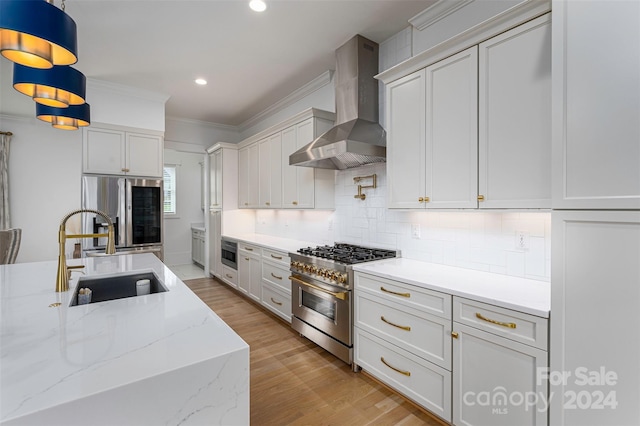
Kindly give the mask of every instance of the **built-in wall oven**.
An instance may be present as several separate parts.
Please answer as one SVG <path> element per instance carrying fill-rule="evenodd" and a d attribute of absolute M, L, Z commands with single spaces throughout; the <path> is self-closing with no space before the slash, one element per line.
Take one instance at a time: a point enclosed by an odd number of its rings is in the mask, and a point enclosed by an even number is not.
<path fill-rule="evenodd" d="M 292 327 L 302 335 L 310 339 L 348 364 L 352 364 L 353 352 L 353 264 L 395 257 L 398 255 L 398 251 L 371 248 L 341 243 L 331 246 L 323 246 L 301 249 L 296 253 L 290 253 L 291 262 L 290 275 L 292 294 Z"/>
<path fill-rule="evenodd" d="M 116 254 L 152 252 L 163 261 L 163 179 L 145 178 L 131 178 L 101 175 L 82 175 L 82 207 L 86 209 L 93 209 L 105 212 L 113 222 L 115 236 Z M 82 233 L 88 234 L 105 233 L 107 225 L 102 217 L 89 213 L 82 213 Z M 82 239 L 84 256 L 91 256 L 104 254 L 107 238 Z"/>
<path fill-rule="evenodd" d="M 223 237 L 221 240 L 221 263 L 237 271 L 237 242 L 233 240 L 227 239 Z"/>

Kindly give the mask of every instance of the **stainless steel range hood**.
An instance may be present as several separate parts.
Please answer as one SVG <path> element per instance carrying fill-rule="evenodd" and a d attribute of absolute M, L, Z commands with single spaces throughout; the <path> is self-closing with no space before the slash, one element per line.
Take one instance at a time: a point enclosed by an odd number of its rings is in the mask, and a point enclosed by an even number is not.
<path fill-rule="evenodd" d="M 341 170 L 386 161 L 386 132 L 378 122 L 378 81 L 374 78 L 378 70 L 378 44 L 358 35 L 336 50 L 335 94 L 337 118 L 337 125 L 307 145 L 290 155 L 289 160 L 290 165 Z"/>

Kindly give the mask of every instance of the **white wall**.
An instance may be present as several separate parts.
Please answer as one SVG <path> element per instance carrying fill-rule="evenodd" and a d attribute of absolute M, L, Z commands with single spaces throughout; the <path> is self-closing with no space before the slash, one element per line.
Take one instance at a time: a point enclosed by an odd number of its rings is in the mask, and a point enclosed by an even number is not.
<path fill-rule="evenodd" d="M 164 222 L 164 262 L 169 265 L 176 265 L 192 263 L 191 252 L 191 225 L 195 223 L 204 223 L 204 215 L 201 206 L 201 170 L 200 165 L 204 160 L 204 154 L 177 151 L 165 148 L 164 157 L 165 164 L 172 164 L 176 165 L 177 174 L 176 178 L 177 188 L 177 216 L 166 216 Z"/>
<path fill-rule="evenodd" d="M 55 129 L 48 124 L 34 118 L 23 118 L 0 116 L 0 130 L 13 132 L 10 150 L 9 169 L 11 226 L 22 229 L 22 240 L 17 262 L 22 263 L 57 259 L 58 251 L 58 229 L 62 218 L 69 212 L 81 207 L 81 189 L 82 131 L 66 131 Z"/>

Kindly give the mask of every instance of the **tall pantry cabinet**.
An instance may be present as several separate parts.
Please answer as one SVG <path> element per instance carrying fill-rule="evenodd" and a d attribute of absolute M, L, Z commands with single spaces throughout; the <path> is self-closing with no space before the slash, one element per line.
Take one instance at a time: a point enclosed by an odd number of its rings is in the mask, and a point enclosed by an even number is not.
<path fill-rule="evenodd" d="M 636 329 L 640 319 L 640 1 L 601 2 L 553 1 L 553 62 L 553 181 L 550 372 L 550 425 L 640 425 L 640 335 Z"/>
<path fill-rule="evenodd" d="M 236 145 L 225 143 L 218 143 L 208 149 L 209 179 L 209 201 L 207 222 L 208 234 L 208 270 L 209 274 L 220 278 L 222 273 L 222 266 L 220 253 L 223 215 L 224 211 L 237 209 L 238 198 L 237 200 L 238 152 Z"/>

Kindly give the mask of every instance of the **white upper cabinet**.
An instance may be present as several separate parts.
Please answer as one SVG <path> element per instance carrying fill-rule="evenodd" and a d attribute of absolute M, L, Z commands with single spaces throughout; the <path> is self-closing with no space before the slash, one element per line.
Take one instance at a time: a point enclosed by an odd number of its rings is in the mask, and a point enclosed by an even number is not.
<path fill-rule="evenodd" d="M 387 152 L 387 165 L 389 177 L 388 207 L 394 208 L 477 208 L 477 47 L 475 46 L 392 83 L 387 87 L 387 113 L 389 132 Z"/>
<path fill-rule="evenodd" d="M 222 149 L 219 149 L 210 154 L 210 163 L 209 161 L 210 171 L 209 175 L 210 179 L 210 209 L 218 209 L 222 208 L 222 183 L 223 161 L 223 153 Z"/>
<path fill-rule="evenodd" d="M 477 133 L 477 48 L 475 46 L 428 67 L 426 71 L 426 183 L 424 197 L 425 207 L 442 208 L 477 208 L 477 155 L 478 150 Z"/>
<path fill-rule="evenodd" d="M 551 134 L 550 125 L 551 73 L 550 14 L 547 14 L 387 84 L 386 113 L 388 130 L 387 159 L 389 208 L 427 209 L 432 208 L 551 208 Z"/>
<path fill-rule="evenodd" d="M 239 158 L 239 208 L 280 209 L 334 209 L 335 177 L 334 170 L 316 169 L 308 167 L 289 166 L 290 155 L 331 128 L 336 115 L 321 110 L 309 109 L 240 143 Z"/>
<path fill-rule="evenodd" d="M 387 139 L 388 204 L 388 208 L 423 208 L 423 203 L 419 200 L 425 196 L 425 95 L 425 71 L 421 70 L 391 83 L 387 87 L 386 106 L 387 128 L 388 132 Z"/>
<path fill-rule="evenodd" d="M 163 141 L 162 136 L 158 135 L 95 127 L 83 128 L 83 173 L 162 177 L 163 173 Z"/>
<path fill-rule="evenodd" d="M 479 194 L 480 208 L 551 208 L 551 15 L 547 14 L 495 37 L 479 45 Z"/>
<path fill-rule="evenodd" d="M 280 208 L 282 204 L 282 154 L 281 133 L 279 132 L 263 140 L 258 143 L 259 159 L 259 205 L 262 207 Z"/>
<path fill-rule="evenodd" d="M 595 2 L 559 1 L 553 3 L 553 78 L 554 82 L 553 105 L 553 207 L 558 209 L 640 209 L 640 5 L 637 1 Z M 601 23 L 599 30 L 593 27 L 595 22 Z"/>

